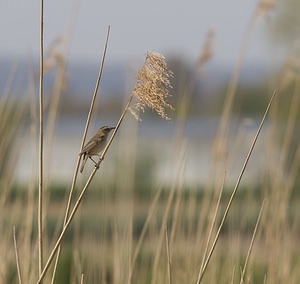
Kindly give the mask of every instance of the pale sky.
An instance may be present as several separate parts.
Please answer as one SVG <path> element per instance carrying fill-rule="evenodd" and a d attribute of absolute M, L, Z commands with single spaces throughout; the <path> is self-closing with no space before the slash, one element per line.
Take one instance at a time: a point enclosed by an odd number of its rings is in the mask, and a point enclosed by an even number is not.
<path fill-rule="evenodd" d="M 135 0 L 111 0 L 107 1 L 91 0 L 45 0 L 44 29 L 44 42 L 45 48 L 58 37 L 62 36 L 68 31 L 68 27 L 72 17 L 75 19 L 74 32 L 71 39 L 70 51 L 67 57 L 71 60 L 76 59 L 90 61 L 99 61 L 102 54 L 107 28 L 110 24 L 111 30 L 107 56 L 107 60 L 113 62 L 122 61 L 126 62 L 132 59 L 143 58 L 147 51 L 155 51 L 164 54 L 180 54 L 191 60 L 196 60 L 202 47 L 207 31 L 213 28 L 216 32 L 214 62 L 220 63 L 233 64 L 239 51 L 244 33 L 257 4 L 257 0 L 185 0 L 153 0 L 149 1 Z M 28 55 L 37 57 L 39 52 L 39 20 L 40 0 L 0 0 L 0 58 L 12 56 L 26 59 Z M 258 22 L 249 44 L 246 56 L 248 62 L 258 62 L 270 60 L 270 48 L 266 34 L 266 27 L 271 22 L 261 18 Z"/>

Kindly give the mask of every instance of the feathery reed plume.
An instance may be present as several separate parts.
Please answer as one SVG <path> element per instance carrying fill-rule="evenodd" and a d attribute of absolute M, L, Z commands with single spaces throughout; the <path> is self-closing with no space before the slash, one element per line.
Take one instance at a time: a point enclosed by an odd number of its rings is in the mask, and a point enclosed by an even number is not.
<path fill-rule="evenodd" d="M 169 77 L 172 76 L 172 72 L 168 70 L 163 56 L 157 53 L 148 53 L 146 59 L 145 63 L 138 75 L 135 87 L 129 98 L 127 103 L 111 136 L 99 159 L 99 161 L 84 186 L 79 195 L 71 212 L 68 213 L 64 222 L 64 226 L 41 273 L 40 274 L 37 283 L 41 283 L 52 262 L 55 255 L 60 246 L 65 234 L 79 207 L 84 196 L 102 161 L 116 134 L 134 97 L 138 100 L 137 106 L 137 110 L 145 110 L 146 105 L 155 110 L 162 118 L 169 119 L 165 112 L 165 107 L 174 108 L 167 102 L 166 97 L 170 96 L 167 89 L 172 86 L 169 81 Z M 102 72 L 102 67 L 101 67 L 97 83 L 97 91 Z M 77 175 L 79 164 L 79 160 L 78 160 L 76 172 Z M 103 60 L 105 58 L 106 48 L 105 48 Z M 95 103 L 93 99 L 92 104 Z M 75 184 L 75 178 L 74 180 L 74 186 Z"/>
<path fill-rule="evenodd" d="M 169 78 L 173 76 L 173 72 L 168 69 L 166 64 L 165 59 L 161 54 L 153 52 L 148 52 L 146 58 L 145 62 L 142 68 L 139 72 L 136 81 L 135 86 L 133 90 L 132 95 L 137 101 L 133 106 L 129 108 L 131 112 L 135 118 L 139 119 L 138 114 L 139 110 L 140 111 L 144 112 L 146 107 L 147 106 L 158 113 L 161 117 L 167 120 L 171 119 L 167 115 L 166 111 L 167 107 L 174 111 L 174 107 L 166 99 L 170 96 L 169 89 L 172 88 Z"/>
<path fill-rule="evenodd" d="M 299 75 L 300 63 L 300 41 L 298 40 L 297 40 L 290 45 L 288 55 L 278 76 L 278 89 L 280 90 L 284 90 L 294 82 L 296 81 Z"/>
<path fill-rule="evenodd" d="M 198 66 L 201 67 L 206 63 L 213 57 L 214 51 L 214 43 L 215 35 L 216 33 L 214 29 L 209 29 L 211 30 L 208 30 L 204 44 L 198 59 Z"/>
<path fill-rule="evenodd" d="M 269 11 L 275 9 L 276 5 L 274 0 L 262 0 L 258 3 L 256 12 L 262 16 L 268 16 Z"/>

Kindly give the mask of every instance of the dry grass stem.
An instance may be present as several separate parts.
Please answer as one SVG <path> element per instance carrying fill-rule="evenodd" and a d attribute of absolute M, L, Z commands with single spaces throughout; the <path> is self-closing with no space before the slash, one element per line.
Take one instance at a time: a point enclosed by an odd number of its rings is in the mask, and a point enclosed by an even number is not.
<path fill-rule="evenodd" d="M 167 259 L 168 263 L 167 261 L 168 273 L 168 283 L 170 284 L 172 283 L 171 272 L 171 260 L 169 244 L 168 230 L 167 225 L 165 231 L 166 241 L 166 245 L 167 255 Z"/>
<path fill-rule="evenodd" d="M 28 261 L 23 261 L 23 279 L 29 281 L 30 277 L 34 277 L 31 269 L 31 264 L 29 260 L 32 259 L 33 251 L 33 247 L 35 246 L 32 242 L 32 233 L 34 225 L 35 219 L 35 205 L 36 201 L 35 196 L 35 190 L 37 178 L 36 175 L 36 171 L 38 159 L 38 142 L 36 138 L 37 136 L 38 122 L 37 103 L 37 99 L 36 92 L 34 86 L 34 74 L 33 70 L 30 70 L 31 77 L 30 82 L 29 88 L 30 100 L 29 98 L 30 106 L 30 124 L 29 135 L 32 142 L 28 150 L 30 154 L 31 158 L 31 163 L 29 166 L 30 169 L 29 180 L 27 187 L 27 200 L 26 211 L 24 220 L 25 226 L 25 230 L 23 242 L 23 254 L 28 257 Z"/>
<path fill-rule="evenodd" d="M 97 165 L 94 169 L 81 192 L 74 206 L 72 211 L 66 221 L 62 231 L 50 255 L 46 264 L 38 281 L 40 284 L 53 259 L 56 252 L 61 244 L 63 238 L 77 210 L 87 189 L 89 186 L 96 172 L 99 168 L 102 161 L 103 161 L 104 157 L 114 138 L 122 122 L 126 112 L 127 111 L 132 100 L 136 93 L 133 91 L 121 116 L 111 137 L 102 153 L 102 154 Z M 161 70 L 163 69 L 166 73 L 166 65 L 163 56 L 155 53 L 151 53 L 147 55 L 147 59 L 151 58 L 150 63 L 151 61 L 150 68 L 153 64 L 155 70 Z M 159 73 L 163 82 L 169 82 L 168 77 L 169 76 L 165 77 L 164 74 L 160 73 L 158 71 L 154 74 L 158 75 Z M 161 105 L 156 101 L 155 107 L 160 109 Z M 150 85 L 144 80 L 145 85 L 150 88 L 155 86 Z M 76 176 L 78 172 L 79 162 L 76 168 Z M 164 99 L 169 93 L 163 93 Z M 164 101 L 163 106 L 167 105 L 167 101 Z M 154 80 L 156 83 L 160 80 Z M 94 96 L 93 98 L 92 105 L 94 101 Z M 146 88 L 141 88 L 144 89 L 146 92 Z M 102 71 L 101 68 L 100 75 Z M 167 84 L 170 86 L 170 83 Z M 167 117 L 161 116 L 165 118 Z M 151 80 L 151 78 L 148 79 Z M 164 114 L 164 108 L 163 111 Z"/>
<path fill-rule="evenodd" d="M 153 215 L 154 215 L 155 209 L 162 191 L 162 187 L 160 187 L 157 191 L 149 209 L 146 220 L 143 225 L 142 231 L 138 239 L 138 241 L 135 249 L 134 252 L 131 263 L 131 267 L 129 273 L 128 284 L 131 283 L 136 261 L 139 253 L 141 249 L 146 233 Z"/>
<path fill-rule="evenodd" d="M 17 245 L 16 234 L 15 227 L 14 225 L 13 232 L 14 245 L 15 253 L 16 260 L 17 270 L 19 284 L 22 284 L 21 272 L 20 267 L 19 255 Z"/>
<path fill-rule="evenodd" d="M 44 138 L 43 129 L 43 74 L 44 70 L 43 37 L 43 31 L 44 9 L 44 1 L 42 0 L 40 2 L 40 64 L 39 97 L 39 105 L 40 121 L 39 126 L 40 124 L 39 133 L 39 186 L 38 209 L 38 236 L 39 258 L 39 274 L 40 276 L 42 271 L 43 265 L 43 234 L 42 236 L 43 230 L 43 192 L 43 136 Z"/>
<path fill-rule="evenodd" d="M 260 221 L 264 206 L 265 202 L 265 200 L 264 200 L 261 207 L 257 220 L 252 237 L 248 251 L 245 262 L 241 275 L 240 284 L 243 284 L 244 282 L 244 278 L 247 266 L 253 246 L 257 231 Z"/>
<path fill-rule="evenodd" d="M 200 67 L 200 68 L 205 64 L 213 57 L 214 51 L 214 46 L 215 30 L 212 29 L 207 32 L 206 38 L 204 43 L 203 48 L 200 54 L 198 61 L 198 67 Z"/>
<path fill-rule="evenodd" d="M 288 88 L 290 84 L 297 80 L 299 74 L 300 60 L 299 56 L 300 48 L 300 43 L 299 41 L 295 41 L 290 45 L 288 55 L 282 68 L 281 72 L 279 73 L 277 87 L 278 90 L 281 91 Z"/>
<path fill-rule="evenodd" d="M 80 149 L 82 149 L 84 145 L 87 134 L 88 129 L 90 122 L 91 117 L 94 107 L 96 99 L 98 93 L 98 89 L 101 81 L 104 65 L 107 49 L 110 30 L 110 25 L 108 28 L 105 44 L 101 62 L 99 71 L 95 88 L 90 107 L 83 136 Z M 71 203 L 74 191 L 78 173 L 81 157 L 82 156 L 78 156 L 77 161 L 76 168 L 74 173 L 71 187 L 67 204 L 66 209 L 64 220 L 64 224 L 65 226 L 68 219 L 71 206 Z M 52 278 L 52 282 L 50 283 L 54 283 L 55 278 L 57 269 L 58 262 L 60 257 L 61 250 L 61 246 L 60 246 L 57 253 L 57 257 L 55 263 Z"/>
<path fill-rule="evenodd" d="M 74 13 L 63 36 L 54 38 L 48 49 L 44 49 L 46 3 L 42 0 L 37 2 L 39 6 L 39 58 L 20 59 L 20 64 L 14 64 L 11 74 L 3 74 L 0 96 L 0 158 L 4 162 L 0 165 L 1 247 L 0 283 L 156 283 L 268 283 L 297 283 L 300 277 L 297 239 L 300 218 L 297 213 L 300 155 L 298 126 L 300 106 L 300 39 L 290 45 L 286 60 L 280 70 L 256 70 L 276 81 L 272 97 L 262 95 L 269 85 L 263 78 L 253 77 L 243 67 L 257 24 L 264 20 L 275 10 L 275 25 L 271 32 L 279 32 L 289 27 L 281 16 L 290 11 L 273 0 L 257 0 L 242 37 L 230 80 L 224 84 L 228 73 L 205 69 L 213 56 L 216 32 L 211 29 L 203 34 L 204 40 L 194 61 L 190 62 L 184 55 L 175 54 L 167 61 L 163 55 L 151 51 L 144 54 L 131 90 L 126 92 L 128 79 L 122 66 L 112 66 L 118 82 L 116 90 L 108 89 L 108 97 L 103 104 L 100 89 L 105 73 L 110 27 L 104 31 L 104 50 L 100 47 L 98 69 L 84 120 L 80 139 L 74 153 L 74 140 L 77 136 L 76 121 L 82 117 L 84 82 L 74 82 L 79 67 L 86 77 L 94 68 L 87 62 L 69 62 L 68 53 L 75 24 Z M 94 156 L 95 168 L 91 161 L 84 175 L 79 175 L 81 156 L 77 155 L 84 146 L 93 123 L 99 119 L 108 120 L 106 125 L 115 126 L 100 157 Z M 119 113 L 115 114 L 121 103 L 114 95 L 125 90 L 127 95 Z M 176 121 L 159 126 L 151 120 L 153 116 Z M 135 121 L 129 112 L 138 120 L 146 116 L 151 119 L 145 125 Z M 67 66 L 74 78 L 68 82 Z M 171 85 L 174 76 L 171 68 L 176 76 L 174 91 Z M 257 122 L 257 113 L 262 106 L 263 112 Z M 74 167 L 69 176 L 71 162 Z M 74 96 L 72 105 L 68 100 Z M 248 124 L 248 115 L 253 117 Z M 66 112 L 60 114 L 60 108 Z"/>
<path fill-rule="evenodd" d="M 167 199 L 167 203 L 166 203 L 162 219 L 162 223 L 161 225 L 157 243 L 156 246 L 156 250 L 153 262 L 152 276 L 152 280 L 151 283 L 156 283 L 157 281 L 158 270 L 159 266 L 159 262 L 161 253 L 161 249 L 162 247 L 165 234 L 165 229 L 167 225 L 168 219 L 172 206 L 172 202 L 173 202 L 176 191 L 178 188 L 178 183 L 183 180 L 183 175 L 186 165 L 186 150 L 183 146 L 182 148 L 178 154 L 178 158 L 177 162 L 175 166 L 176 171 L 174 172 L 179 173 L 176 179 L 173 180 L 172 183 Z"/>
<path fill-rule="evenodd" d="M 228 88 L 226 95 L 225 103 L 222 111 L 218 133 L 214 142 L 213 154 L 216 160 L 220 161 L 224 161 L 227 153 L 227 143 L 228 143 L 226 139 L 229 125 L 230 116 L 236 94 L 236 91 L 240 75 L 241 69 L 245 56 L 251 37 L 251 35 L 256 25 L 258 17 L 258 13 L 253 13 L 253 15 L 249 22 L 246 30 L 244 34 L 243 40 L 241 46 L 230 82 Z"/>
<path fill-rule="evenodd" d="M 199 284 L 203 278 L 206 269 L 216 245 L 222 228 L 231 206 L 244 173 L 247 166 L 252 153 L 255 145 L 260 133 L 265 120 L 277 91 L 275 90 L 272 95 L 261 122 L 259 127 L 253 140 L 252 144 L 246 157 L 245 161 L 238 178 L 235 186 L 231 195 L 225 211 L 221 222 L 209 253 L 203 266 L 203 269 L 199 277 L 198 282 Z"/>
<path fill-rule="evenodd" d="M 153 52 L 148 52 L 146 58 L 144 65 L 138 74 L 133 92 L 133 96 L 137 99 L 137 103 L 133 105 L 130 109 L 135 117 L 139 117 L 137 112 L 141 111 L 144 112 L 146 107 L 147 106 L 158 113 L 162 118 L 169 120 L 169 118 L 166 112 L 166 108 L 174 110 L 173 106 L 166 100 L 170 95 L 168 90 L 172 87 L 170 83 L 170 79 L 173 73 L 168 69 L 166 64 L 165 59 L 161 54 Z"/>
<path fill-rule="evenodd" d="M 102 153 L 102 154 L 97 165 L 92 172 L 80 194 L 74 206 L 72 211 L 68 217 L 66 222 L 60 235 L 57 240 L 55 245 L 39 278 L 38 283 L 40 283 L 44 277 L 56 253 L 60 246 L 64 236 L 81 202 L 86 191 L 94 177 L 101 164 L 107 151 L 111 144 L 121 124 L 134 96 L 134 91 L 130 97 L 118 122 L 114 131 L 111 136 L 111 137 Z M 77 176 L 79 165 L 79 161 L 78 163 L 76 169 L 75 177 Z M 153 65 L 157 61 L 161 62 L 157 59 L 151 61 Z M 154 59 L 158 57 L 163 59 L 163 57 L 155 54 Z M 92 106 L 94 102 L 94 98 L 93 97 Z M 145 82 L 146 85 L 150 86 Z M 164 76 L 161 74 L 162 78 Z"/>
<path fill-rule="evenodd" d="M 262 16 L 267 16 L 267 13 L 270 12 L 270 11 L 275 9 L 276 5 L 274 0 L 263 0 L 259 1 L 257 8 L 257 13 Z"/>
<path fill-rule="evenodd" d="M 198 284 L 200 283 L 200 277 L 202 273 L 204 268 L 204 264 L 206 259 L 209 246 L 209 244 L 211 240 L 213 229 L 215 225 L 217 217 L 218 211 L 219 211 L 220 203 L 224 187 L 226 175 L 224 173 L 224 176 L 221 188 L 217 202 L 214 214 L 210 228 L 206 244 L 205 248 L 201 265 L 198 276 L 197 283 Z"/>
<path fill-rule="evenodd" d="M 49 257 L 37 282 L 37 283 L 41 283 L 52 262 L 55 255 L 59 248 L 67 230 L 71 223 L 76 213 L 85 193 L 87 190 L 94 176 L 97 171 L 97 168 L 95 167 L 89 178 L 86 183 L 79 196 L 63 228 L 61 233 L 56 242 L 53 249 L 52 250 Z"/>
<path fill-rule="evenodd" d="M 235 268 L 235 265 L 233 268 L 232 275 L 230 283 L 233 284 L 234 284 Z"/>

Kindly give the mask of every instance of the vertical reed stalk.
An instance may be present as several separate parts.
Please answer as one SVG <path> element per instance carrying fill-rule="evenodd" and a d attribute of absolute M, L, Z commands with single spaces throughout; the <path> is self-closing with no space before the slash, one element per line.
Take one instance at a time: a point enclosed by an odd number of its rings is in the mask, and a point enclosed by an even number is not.
<path fill-rule="evenodd" d="M 167 201 L 162 219 L 162 223 L 161 225 L 157 243 L 156 246 L 155 256 L 154 256 L 152 272 L 152 279 L 151 284 L 157 283 L 157 280 L 159 268 L 159 263 L 161 252 L 161 250 L 165 233 L 165 229 L 167 225 L 169 215 L 172 207 L 172 203 L 177 189 L 177 183 L 183 178 L 183 174 L 186 164 L 186 150 L 183 146 L 181 150 L 178 154 L 178 160 L 176 166 L 176 172 L 180 173 L 178 176 L 178 180 L 174 179 L 168 195 Z"/>
<path fill-rule="evenodd" d="M 19 255 L 17 245 L 16 234 L 15 230 L 15 226 L 14 225 L 13 232 L 14 245 L 15 251 L 16 260 L 17 268 L 18 278 L 19 284 L 22 284 L 22 280 L 20 267 Z"/>
<path fill-rule="evenodd" d="M 172 283 L 171 270 L 171 259 L 170 252 L 169 243 L 168 230 L 167 225 L 165 230 L 166 242 L 167 255 L 168 276 L 168 283 L 170 284 Z"/>
<path fill-rule="evenodd" d="M 44 5 L 44 1 L 42 0 L 40 2 L 40 68 L 39 91 L 39 113 L 40 117 L 39 130 L 39 185 L 38 208 L 38 237 L 39 259 L 39 275 L 41 275 L 43 266 L 43 235 L 42 237 L 43 225 L 42 215 L 43 209 L 43 68 L 44 64 L 43 59 L 43 21 Z"/>
<path fill-rule="evenodd" d="M 218 135 L 220 135 L 221 136 L 216 138 L 221 139 L 225 139 L 226 132 L 228 125 L 229 118 L 230 112 L 232 108 L 233 103 L 236 92 L 238 82 L 242 64 L 244 59 L 247 48 L 251 37 L 251 33 L 253 32 L 256 22 L 258 18 L 258 14 L 255 11 L 252 17 L 246 30 L 238 56 L 237 61 L 235 65 L 232 77 L 227 91 L 224 108 L 223 109 L 220 120 L 221 122 Z M 220 142 L 223 140 L 219 141 Z"/>
<path fill-rule="evenodd" d="M 153 216 L 160 196 L 162 191 L 162 186 L 160 186 L 155 195 L 149 209 L 146 220 L 145 221 L 143 224 L 143 228 L 141 233 L 138 239 L 131 262 L 131 266 L 129 272 L 128 280 L 127 283 L 129 284 L 132 282 L 132 278 L 135 267 L 136 262 L 137 258 L 142 246 L 142 244 L 145 238 L 146 232 L 149 227 L 150 222 Z"/>

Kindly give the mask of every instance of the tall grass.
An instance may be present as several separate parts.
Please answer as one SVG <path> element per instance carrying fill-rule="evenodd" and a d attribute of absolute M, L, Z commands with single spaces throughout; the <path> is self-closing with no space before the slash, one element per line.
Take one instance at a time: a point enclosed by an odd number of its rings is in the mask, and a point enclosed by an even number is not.
<path fill-rule="evenodd" d="M 51 196 L 51 181 L 42 201 L 44 212 L 39 211 L 42 223 L 43 234 L 37 232 L 36 219 L 38 210 L 36 193 L 35 158 L 32 162 L 33 173 L 25 190 L 15 189 L 12 182 L 15 165 L 1 171 L 1 232 L 1 262 L 0 283 L 49 283 L 267 283 L 298 283 L 300 276 L 298 268 L 300 260 L 297 251 L 297 235 L 299 231 L 297 208 L 298 195 L 295 190 L 299 182 L 297 175 L 300 164 L 300 149 L 298 145 L 297 124 L 299 117 L 299 77 L 296 73 L 288 86 L 281 81 L 290 70 L 285 67 L 273 89 L 278 88 L 278 94 L 273 100 L 274 93 L 256 132 L 247 146 L 249 153 L 245 156 L 233 189 L 227 182 L 227 173 L 232 170 L 233 161 L 238 161 L 241 139 L 245 135 L 241 127 L 237 133 L 231 132 L 231 115 L 241 66 L 251 35 L 249 31 L 241 50 L 233 76 L 228 88 L 220 123 L 220 129 L 212 143 L 220 143 L 217 156 L 212 144 L 211 161 L 207 161 L 211 169 L 205 185 L 193 185 L 186 183 L 189 148 L 192 138 L 187 136 L 185 128 L 191 102 L 191 94 L 197 80 L 212 54 L 212 33 L 208 34 L 207 41 L 191 75 L 183 74 L 182 84 L 175 107 L 176 111 L 166 112 L 174 107 L 166 100 L 171 75 L 162 56 L 155 53 L 147 54 L 144 66 L 140 70 L 132 93 L 125 100 L 123 111 L 116 128 L 96 168 L 92 170 L 85 182 L 85 176 L 77 178 L 80 157 L 78 157 L 70 187 L 65 185 L 58 185 L 57 196 Z M 130 107 L 135 114 L 150 106 L 164 118 L 171 118 L 176 125 L 174 139 L 158 140 L 159 146 L 155 145 L 156 136 L 146 143 L 138 134 L 138 128 L 144 125 L 125 115 Z M 16 107 L 8 108 L 11 103 L 7 95 L 3 94 L 0 107 L 4 110 L 0 126 L 3 139 L 0 152 L 7 165 L 14 164 L 19 153 L 12 151 L 15 138 L 12 134 L 19 132 L 24 106 L 15 111 Z M 156 176 L 143 180 L 143 176 L 153 174 L 152 164 L 144 162 L 149 155 L 156 161 L 160 161 L 159 156 L 167 149 L 171 151 L 170 164 L 173 175 L 171 184 L 166 184 Z M 264 148 L 261 152 L 264 163 L 263 181 L 244 184 L 242 179 L 247 173 L 249 159 L 256 157 L 251 154 L 259 145 Z M 58 65 L 56 90 L 50 104 L 50 131 L 46 139 L 51 141 L 58 116 L 59 98 L 62 92 L 63 73 L 64 67 Z M 32 157 L 36 156 L 37 119 L 35 96 L 31 95 L 31 119 Z M 83 146 L 96 97 L 104 64 L 109 33 L 109 29 L 102 59 L 81 146 Z M 113 166 L 113 179 L 105 178 L 106 168 Z M 280 107 L 283 101 L 287 107 L 285 120 Z M 255 18 L 262 13 L 261 1 L 253 17 Z M 254 166 L 260 166 L 261 160 L 252 160 Z M 28 91 L 33 94 L 34 90 L 31 84 Z M 252 19 L 249 30 L 255 26 Z M 261 136 L 262 126 L 265 132 Z M 42 242 L 37 242 L 40 235 Z"/>

